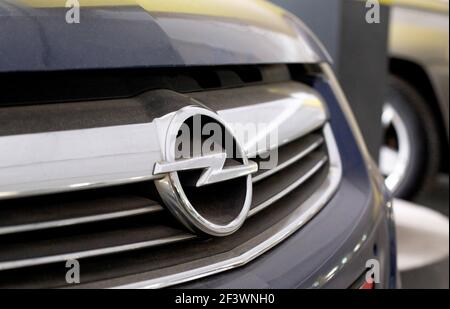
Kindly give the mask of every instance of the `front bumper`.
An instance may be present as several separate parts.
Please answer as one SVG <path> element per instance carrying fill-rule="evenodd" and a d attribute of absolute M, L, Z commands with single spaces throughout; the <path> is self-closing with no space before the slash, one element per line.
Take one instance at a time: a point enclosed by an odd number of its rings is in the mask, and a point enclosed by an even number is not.
<path fill-rule="evenodd" d="M 392 205 L 389 194 L 375 165 L 364 153 L 355 136 L 355 132 L 348 119 L 349 115 L 343 113 L 345 97 L 340 99 L 332 79 L 328 81 L 315 78 L 311 85 L 322 94 L 328 105 L 332 129 L 335 135 L 342 162 L 342 180 L 335 195 L 316 217 L 285 241 L 253 262 L 239 269 L 184 285 L 182 288 L 350 288 L 366 273 L 369 263 L 374 260 L 379 263 L 380 276 L 376 288 L 395 288 L 397 284 L 396 244 Z"/>
<path fill-rule="evenodd" d="M 366 197 L 363 191 L 348 178 L 345 178 L 335 196 L 330 202 L 309 224 L 278 246 L 265 254 L 255 261 L 241 268 L 181 286 L 184 288 L 272 288 L 349 288 L 365 273 L 367 261 L 374 259 L 380 262 L 380 282 L 375 288 L 396 288 L 396 265 L 395 242 L 392 217 L 392 209 L 386 200 L 376 198 L 376 193 Z"/>

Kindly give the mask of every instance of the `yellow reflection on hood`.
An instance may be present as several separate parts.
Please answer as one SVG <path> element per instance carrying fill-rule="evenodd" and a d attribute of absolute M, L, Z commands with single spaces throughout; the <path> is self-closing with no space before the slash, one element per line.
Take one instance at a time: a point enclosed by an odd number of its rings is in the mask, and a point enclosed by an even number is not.
<path fill-rule="evenodd" d="M 227 18 L 250 22 L 266 28 L 276 29 L 286 33 L 295 34 L 289 25 L 282 17 L 285 13 L 284 10 L 264 0 L 165 0 L 78 0 L 81 8 L 99 7 L 138 6 L 149 12 L 156 13 L 185 14 L 208 16 L 221 18 Z M 32 7 L 39 8 L 64 8 L 66 5 L 66 0 L 19 0 L 19 2 Z"/>

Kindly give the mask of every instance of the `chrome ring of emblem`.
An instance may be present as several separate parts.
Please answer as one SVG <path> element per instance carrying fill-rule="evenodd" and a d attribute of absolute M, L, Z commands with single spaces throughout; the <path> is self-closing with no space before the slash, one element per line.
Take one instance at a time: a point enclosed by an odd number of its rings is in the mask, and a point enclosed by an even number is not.
<path fill-rule="evenodd" d="M 235 232 L 241 227 L 248 215 L 250 209 L 252 198 L 252 183 L 251 174 L 257 171 L 257 164 L 253 162 L 249 161 L 242 147 L 233 135 L 233 132 L 227 124 L 214 112 L 201 107 L 194 106 L 190 106 L 181 109 L 174 114 L 172 119 L 168 122 L 163 149 L 163 156 L 164 162 L 157 163 L 154 168 L 154 174 L 163 174 L 163 178 L 155 180 L 156 187 L 165 205 L 177 219 L 193 232 L 200 232 L 215 236 L 226 236 Z M 179 165 L 176 159 L 176 137 L 182 124 L 190 118 L 195 116 L 204 116 L 209 117 L 224 127 L 228 134 L 232 136 L 235 142 L 236 150 L 240 153 L 242 162 L 242 167 L 246 167 L 246 171 L 237 174 L 235 178 L 228 177 L 227 180 L 233 179 L 241 177 L 246 177 L 246 187 L 244 203 L 238 215 L 232 220 L 224 224 L 220 224 L 213 222 L 201 214 L 191 202 L 185 192 L 178 173 L 181 171 L 191 169 L 188 164 L 184 166 Z M 170 171 L 162 172 L 161 164 L 178 166 Z M 215 180 L 218 183 L 222 180 Z M 234 188 L 230 188 L 231 193 Z"/>

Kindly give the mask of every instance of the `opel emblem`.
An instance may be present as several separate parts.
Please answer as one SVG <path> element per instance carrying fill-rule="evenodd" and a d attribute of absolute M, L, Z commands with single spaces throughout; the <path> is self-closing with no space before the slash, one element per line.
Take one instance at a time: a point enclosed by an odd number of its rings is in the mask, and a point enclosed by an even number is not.
<path fill-rule="evenodd" d="M 155 180 L 156 187 L 166 207 L 188 228 L 192 231 L 215 236 L 225 236 L 233 233 L 239 229 L 247 217 L 250 208 L 252 197 L 252 183 L 251 174 L 256 172 L 258 168 L 256 163 L 248 160 L 245 151 L 234 136 L 230 127 L 215 112 L 201 107 L 194 106 L 184 108 L 170 115 L 170 119 L 165 119 L 159 122 L 159 129 L 163 132 L 161 144 L 163 161 L 156 163 L 152 174 L 161 177 Z"/>

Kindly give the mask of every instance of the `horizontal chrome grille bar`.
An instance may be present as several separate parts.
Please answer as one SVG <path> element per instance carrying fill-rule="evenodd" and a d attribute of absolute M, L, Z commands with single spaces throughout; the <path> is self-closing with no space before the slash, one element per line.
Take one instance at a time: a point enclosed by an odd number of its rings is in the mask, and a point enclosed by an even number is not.
<path fill-rule="evenodd" d="M 134 242 L 101 248 L 95 248 L 73 252 L 67 252 L 56 254 L 43 255 L 32 257 L 24 257 L 31 254 L 24 247 L 22 259 L 18 257 L 5 260 L 0 260 L 0 271 L 47 264 L 59 262 L 63 262 L 69 260 L 86 258 L 99 256 L 147 248 L 164 245 L 180 241 L 188 240 L 197 237 L 194 235 L 181 232 L 165 237 L 147 240 L 146 241 Z M 4 250 L 0 250 L 1 254 L 4 254 Z M 90 240 L 89 236 L 86 241 L 87 242 L 91 241 Z M 40 250 L 41 254 L 46 251 Z"/>
<path fill-rule="evenodd" d="M 41 221 L 32 223 L 11 225 L 12 226 L 0 226 L 0 235 L 3 235 L 16 233 L 34 231 L 53 228 L 63 227 L 94 222 L 98 222 L 115 219 L 133 216 L 147 214 L 164 210 L 160 205 L 151 205 L 149 206 L 143 207 L 129 210 L 110 212 L 102 214 L 90 215 L 72 218 L 63 219 L 57 220 L 45 221 Z"/>

